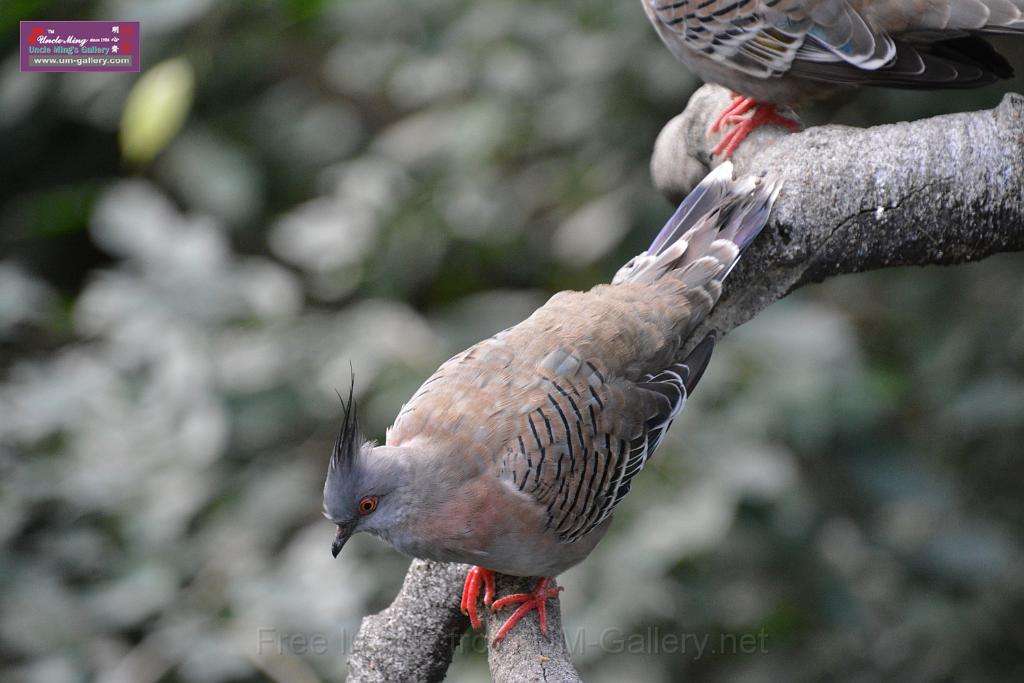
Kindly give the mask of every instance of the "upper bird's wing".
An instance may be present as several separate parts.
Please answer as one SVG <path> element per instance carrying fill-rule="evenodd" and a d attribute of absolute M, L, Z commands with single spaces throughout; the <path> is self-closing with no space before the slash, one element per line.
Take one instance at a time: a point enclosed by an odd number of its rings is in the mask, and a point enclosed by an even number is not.
<path fill-rule="evenodd" d="M 873 31 L 862 15 L 845 0 L 643 0 L 648 16 L 665 39 L 673 37 L 688 48 L 713 60 L 754 77 L 767 78 L 788 72 L 795 61 L 815 63 L 842 63 L 861 69 L 876 69 L 892 60 L 895 54 L 894 42 L 887 36 Z"/>
<path fill-rule="evenodd" d="M 908 88 L 970 88 L 1013 75 L 1009 63 L 971 32 L 1024 32 L 1024 0 L 642 0 L 649 17 L 669 47 L 681 46 L 750 76 L 765 79 L 785 74 L 828 83 L 866 84 Z"/>
<path fill-rule="evenodd" d="M 817 61 L 801 55 L 791 64 L 790 73 L 795 76 L 824 82 L 888 86 L 906 88 L 972 88 L 1014 76 L 1011 65 L 977 34 L 1024 32 L 1024 0 L 848 0 L 877 36 L 893 36 L 894 51 L 889 61 L 873 67 L 829 60 Z"/>

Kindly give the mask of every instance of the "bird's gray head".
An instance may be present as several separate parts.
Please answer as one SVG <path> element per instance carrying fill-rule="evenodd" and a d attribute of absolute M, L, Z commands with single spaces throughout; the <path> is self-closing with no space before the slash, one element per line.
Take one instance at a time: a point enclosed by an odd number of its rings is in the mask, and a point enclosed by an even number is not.
<path fill-rule="evenodd" d="M 343 421 L 332 452 L 324 488 L 323 515 L 337 525 L 337 534 L 332 546 L 332 554 L 336 557 L 350 536 L 355 533 L 365 531 L 387 538 L 391 529 L 401 522 L 410 507 L 406 499 L 411 478 L 409 463 L 402 448 L 379 447 L 365 440 L 359 430 L 356 405 L 350 388 L 348 401 L 343 400 Z"/>

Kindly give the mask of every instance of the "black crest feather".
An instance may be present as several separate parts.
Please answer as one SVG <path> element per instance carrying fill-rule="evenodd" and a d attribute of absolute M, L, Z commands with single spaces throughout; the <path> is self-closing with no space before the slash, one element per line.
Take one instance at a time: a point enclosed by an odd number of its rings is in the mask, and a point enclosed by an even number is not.
<path fill-rule="evenodd" d="M 346 470 L 350 467 L 356 454 L 364 441 L 359 429 L 357 409 L 354 398 L 354 372 L 351 378 L 347 402 L 338 392 L 343 410 L 343 420 L 332 453 L 330 463 L 330 469 L 339 472 Z"/>

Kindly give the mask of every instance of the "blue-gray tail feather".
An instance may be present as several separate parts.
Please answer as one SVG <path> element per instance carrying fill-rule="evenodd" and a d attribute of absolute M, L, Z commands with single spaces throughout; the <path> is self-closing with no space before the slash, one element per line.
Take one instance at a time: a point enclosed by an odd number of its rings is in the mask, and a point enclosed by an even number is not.
<path fill-rule="evenodd" d="M 710 173 L 683 201 L 646 251 L 632 259 L 620 269 L 613 280 L 613 284 L 626 282 L 653 284 L 670 274 L 680 279 L 695 295 L 710 282 L 724 280 L 742 253 L 746 249 L 766 223 L 773 204 L 778 195 L 780 183 L 775 179 L 748 176 L 734 180 L 732 163 L 726 162 Z M 717 300 L 721 286 L 707 291 L 712 300 Z"/>

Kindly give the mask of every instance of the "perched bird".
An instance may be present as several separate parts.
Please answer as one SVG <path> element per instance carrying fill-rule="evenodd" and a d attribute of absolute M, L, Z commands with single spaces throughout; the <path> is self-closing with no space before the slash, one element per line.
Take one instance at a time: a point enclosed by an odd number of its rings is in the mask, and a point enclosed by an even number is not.
<path fill-rule="evenodd" d="M 800 123 L 777 112 L 776 106 L 789 107 L 826 96 L 838 87 L 866 85 L 927 89 L 979 87 L 1013 75 L 1012 67 L 978 34 L 1024 32 L 1024 0 L 642 0 L 648 17 L 671 52 L 703 80 L 725 86 L 736 93 L 733 103 L 711 126 L 712 133 L 731 127 L 713 152 L 728 157 L 752 130 L 767 123 L 798 129 Z"/>
<path fill-rule="evenodd" d="M 777 181 L 750 177 L 734 180 L 729 162 L 718 167 L 685 199 L 648 249 L 622 267 L 611 282 L 584 292 L 559 292 L 527 319 L 463 351 L 440 366 L 401 409 L 382 446 L 367 443 L 360 434 L 351 389 L 325 480 L 323 514 L 338 527 L 332 550 L 336 557 L 351 534 L 368 531 L 413 557 L 472 564 L 463 592 L 462 609 L 478 628 L 477 600 L 482 583 L 486 588 L 484 603 L 494 609 L 521 604 L 494 637 L 499 641 L 524 614 L 536 608 L 544 631 L 546 600 L 558 595 L 548 580 L 584 559 L 606 533 L 616 508 L 696 386 L 711 356 L 716 337 L 708 335 L 684 357 L 682 351 L 694 329 L 720 298 L 723 281 L 765 223 L 780 189 Z M 540 578 L 534 591 L 494 600 L 494 572 Z"/>

